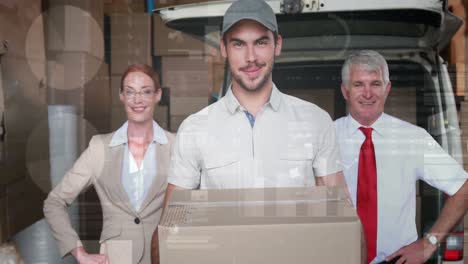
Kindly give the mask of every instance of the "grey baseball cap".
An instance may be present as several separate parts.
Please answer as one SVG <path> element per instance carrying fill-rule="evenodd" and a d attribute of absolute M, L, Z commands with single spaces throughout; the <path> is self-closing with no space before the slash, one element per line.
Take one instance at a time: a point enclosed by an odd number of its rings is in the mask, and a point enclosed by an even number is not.
<path fill-rule="evenodd" d="M 221 35 L 224 35 L 233 25 L 242 20 L 246 19 L 253 20 L 258 22 L 270 30 L 278 33 L 278 29 L 276 17 L 274 12 L 272 8 L 263 0 L 238 0 L 233 2 L 224 15 Z"/>

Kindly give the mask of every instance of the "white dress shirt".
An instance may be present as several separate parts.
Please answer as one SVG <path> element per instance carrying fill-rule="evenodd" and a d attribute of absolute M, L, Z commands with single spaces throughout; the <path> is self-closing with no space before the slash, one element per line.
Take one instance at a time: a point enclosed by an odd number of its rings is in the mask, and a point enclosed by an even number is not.
<path fill-rule="evenodd" d="M 416 182 L 420 179 L 450 195 L 456 193 L 466 180 L 467 174 L 457 162 L 442 149 L 438 143 L 423 129 L 384 113 L 379 118 L 371 127 L 373 128 L 372 138 L 375 150 L 377 170 L 378 216 L 377 241 L 376 257 L 371 263 L 378 263 L 384 261 L 386 257 L 400 248 L 417 240 L 417 233 L 415 221 L 416 203 Z M 335 121 L 335 125 L 341 152 L 344 173 L 354 206 L 356 206 L 356 201 L 359 155 L 361 146 L 365 138 L 364 134 L 359 130 L 360 124 L 349 115 Z"/>
<path fill-rule="evenodd" d="M 163 144 L 167 144 L 168 140 L 162 128 L 157 123 L 153 121 L 153 138 L 146 151 L 140 167 L 139 168 L 133 156 L 128 147 L 128 135 L 127 137 L 128 122 L 126 122 L 114 133 L 109 146 L 125 145 L 124 157 L 122 167 L 122 176 L 121 181 L 124 189 L 128 196 L 130 203 L 137 213 L 139 211 L 140 207 L 144 200 L 152 183 L 157 176 L 157 167 L 155 145 L 156 143 Z"/>
<path fill-rule="evenodd" d="M 282 93 L 274 85 L 270 99 L 256 116 L 252 126 L 242 107 L 230 89 L 221 100 L 190 116 L 184 121 L 179 129 L 175 143 L 168 180 L 172 184 L 189 189 L 214 189 L 315 186 L 315 177 L 325 176 L 342 170 L 339 164 L 339 152 L 333 123 L 328 113 L 313 104 Z"/>

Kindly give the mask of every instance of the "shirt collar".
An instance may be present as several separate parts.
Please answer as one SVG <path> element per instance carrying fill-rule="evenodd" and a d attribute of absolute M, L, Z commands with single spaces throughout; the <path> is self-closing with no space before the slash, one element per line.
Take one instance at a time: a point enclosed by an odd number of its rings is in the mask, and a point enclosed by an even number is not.
<path fill-rule="evenodd" d="M 230 113 L 233 114 L 240 108 L 242 108 L 238 100 L 235 96 L 232 91 L 232 84 L 231 84 L 225 96 L 226 98 L 226 106 Z M 278 89 L 274 83 L 273 82 L 272 90 L 269 101 L 265 103 L 270 105 L 274 111 L 278 111 L 281 103 L 281 93 Z"/>
<path fill-rule="evenodd" d="M 127 121 L 116 131 L 115 132 L 109 144 L 110 147 L 118 146 L 119 145 L 126 144 L 128 141 L 127 131 L 128 129 L 128 121 Z M 153 138 L 152 142 L 156 142 L 160 144 L 167 144 L 168 140 L 163 129 L 154 121 L 153 122 Z"/>
<path fill-rule="evenodd" d="M 347 127 L 346 125 L 347 133 L 348 137 L 350 137 L 359 130 L 360 127 L 367 127 L 362 125 L 351 116 L 351 114 L 348 114 L 347 119 Z M 385 136 L 385 131 L 384 127 L 385 119 L 388 118 L 388 114 L 382 113 L 381 115 L 370 127 L 381 136 Z"/>

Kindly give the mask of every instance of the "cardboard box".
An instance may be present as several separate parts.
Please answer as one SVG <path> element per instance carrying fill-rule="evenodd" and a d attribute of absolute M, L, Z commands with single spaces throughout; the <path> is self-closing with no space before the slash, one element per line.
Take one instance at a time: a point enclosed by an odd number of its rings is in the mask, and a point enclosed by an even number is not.
<path fill-rule="evenodd" d="M 321 108 L 326 111 L 333 117 L 335 113 L 335 89 L 328 89 L 324 88 L 320 89 L 284 89 L 285 87 L 279 87 L 286 93 L 304 100 L 315 104 Z"/>
<path fill-rule="evenodd" d="M 100 26 L 102 28 L 104 20 L 104 1 L 88 0 L 82 0 L 78 1 L 74 0 L 48 0 L 47 4 L 49 8 L 64 6 L 71 6 L 79 8 L 86 12 L 93 17 Z"/>
<path fill-rule="evenodd" d="M 205 2 L 216 1 L 214 0 L 155 0 L 155 7 L 158 8 L 170 6 L 181 5 L 187 4 L 191 4 Z"/>
<path fill-rule="evenodd" d="M 151 19 L 150 14 L 142 13 L 136 13 L 134 14 L 126 14 L 128 15 L 115 14 L 111 16 L 111 74 L 122 74 L 128 66 L 134 63 L 142 63 L 152 65 L 151 46 Z"/>
<path fill-rule="evenodd" d="M 208 105 L 208 97 L 175 97 L 171 96 L 170 101 L 170 111 L 171 115 L 187 115 L 193 114 L 201 110 Z"/>
<path fill-rule="evenodd" d="M 48 17 L 46 22 L 47 28 L 47 50 L 58 52 L 85 52 L 92 55 L 100 60 L 104 60 L 104 49 L 103 20 L 103 6 L 102 1 L 92 1 L 100 4 L 96 10 L 99 10 L 99 14 L 92 8 L 88 11 L 72 5 L 55 5 L 48 10 Z"/>
<path fill-rule="evenodd" d="M 111 92 L 109 72 L 109 66 L 104 62 L 94 78 L 87 83 L 85 86 L 84 94 L 85 92 L 84 100 L 85 104 L 84 115 L 85 119 L 110 119 L 111 101 Z"/>
<path fill-rule="evenodd" d="M 41 15 L 41 9 L 42 1 L 36 0 L 29 1 L 23 0 L 18 0 L 16 1 L 9 1 L 8 5 L 4 0 L 0 5 L 0 42 L 4 41 L 8 49 L 0 48 L 0 53 L 6 52 L 4 57 L 8 56 L 25 59 L 28 53 L 32 60 L 33 59 L 45 60 L 43 18 Z"/>
<path fill-rule="evenodd" d="M 341 189 L 321 187 L 317 188 L 285 188 L 212 190 L 176 191 L 171 198 L 158 227 L 161 264 L 196 263 L 236 263 L 279 264 L 290 263 L 293 259 L 295 264 L 304 263 L 360 263 L 360 233 L 361 225 L 354 209 L 345 199 Z"/>
<path fill-rule="evenodd" d="M 387 99 L 385 106 L 385 112 L 398 118 L 416 125 L 417 117 L 417 112 L 416 114 L 417 106 L 416 87 L 404 87 L 402 88 L 395 88 L 391 89 L 390 93 Z"/>
<path fill-rule="evenodd" d="M 105 13 L 108 14 L 123 14 L 142 13 L 146 12 L 146 10 L 145 1 L 133 0 L 104 0 Z"/>
<path fill-rule="evenodd" d="M 153 16 L 154 29 L 153 32 L 153 54 L 157 56 L 167 56 L 180 55 L 184 56 L 191 55 L 200 55 L 206 53 L 205 49 L 205 45 L 203 37 L 196 37 L 170 28 L 165 25 L 160 16 L 160 15 L 155 13 Z"/>
<path fill-rule="evenodd" d="M 213 66 L 212 62 L 204 57 L 196 56 L 187 56 L 181 57 L 171 56 L 171 57 L 162 57 L 162 86 L 169 87 L 171 93 L 171 97 L 185 97 L 189 96 L 202 97 L 208 97 L 214 88 L 213 79 Z"/>
<path fill-rule="evenodd" d="M 99 72 L 105 64 L 103 61 L 93 56 L 86 52 L 61 52 L 50 58 L 47 65 L 49 74 L 47 78 L 49 86 L 57 90 L 68 91 L 75 90 L 83 90 L 85 85 L 92 80 L 99 76 Z M 77 101 L 78 97 L 73 100 Z"/>

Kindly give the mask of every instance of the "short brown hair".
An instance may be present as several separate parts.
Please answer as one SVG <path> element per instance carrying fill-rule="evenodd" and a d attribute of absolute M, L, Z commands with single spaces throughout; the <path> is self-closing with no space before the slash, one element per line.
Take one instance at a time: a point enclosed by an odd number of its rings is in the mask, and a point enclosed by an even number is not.
<path fill-rule="evenodd" d="M 144 64 L 132 64 L 126 69 L 121 78 L 120 85 L 120 92 L 123 92 L 123 85 L 124 80 L 128 75 L 129 74 L 133 72 L 141 72 L 145 74 L 150 77 L 153 81 L 155 88 L 156 91 L 160 89 L 160 79 L 159 75 L 151 66 Z"/>

